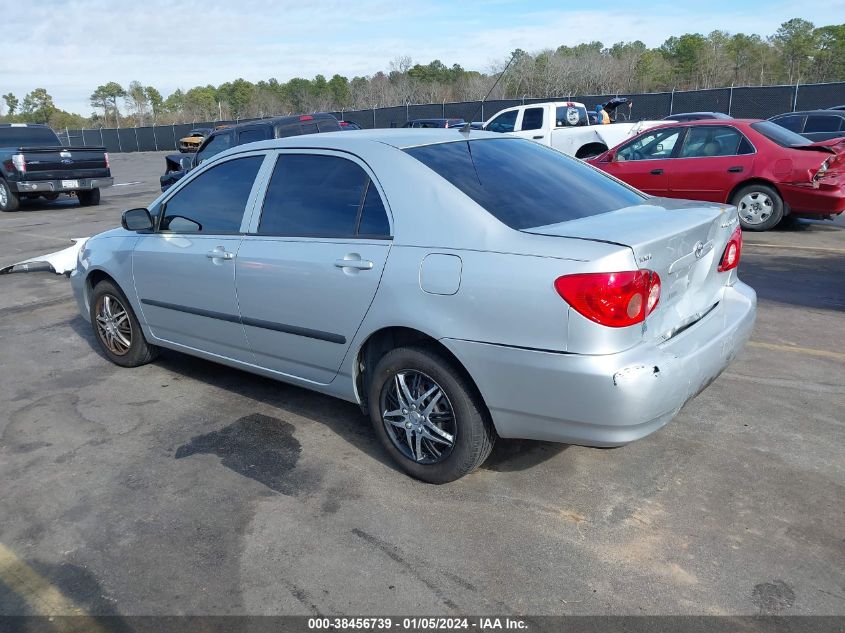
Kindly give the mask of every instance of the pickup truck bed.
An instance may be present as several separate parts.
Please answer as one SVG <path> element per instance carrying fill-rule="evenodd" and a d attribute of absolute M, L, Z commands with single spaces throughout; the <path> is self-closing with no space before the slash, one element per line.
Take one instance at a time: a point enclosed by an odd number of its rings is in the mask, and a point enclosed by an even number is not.
<path fill-rule="evenodd" d="M 16 137 L 10 131 L 20 134 L 20 127 L 0 126 L 0 209 L 7 211 L 17 210 L 20 198 L 44 197 L 50 199 L 61 193 L 71 193 L 76 195 L 83 206 L 99 204 L 99 189 L 113 185 L 106 147 L 62 147 L 54 133 L 43 126 L 26 126 L 30 128 L 38 128 L 39 144 L 9 144 Z"/>

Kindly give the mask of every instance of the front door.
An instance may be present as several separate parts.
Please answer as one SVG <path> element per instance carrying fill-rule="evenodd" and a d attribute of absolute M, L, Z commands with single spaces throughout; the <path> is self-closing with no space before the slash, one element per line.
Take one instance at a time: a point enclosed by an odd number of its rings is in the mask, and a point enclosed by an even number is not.
<path fill-rule="evenodd" d="M 669 168 L 673 165 L 672 158 L 679 140 L 683 132 L 683 128 L 666 128 L 643 133 L 619 148 L 616 152 L 611 163 L 604 168 L 612 175 L 646 193 L 656 196 L 666 196 L 669 188 Z"/>
<path fill-rule="evenodd" d="M 234 282 L 236 259 L 242 236 L 242 225 L 246 210 L 251 208 L 255 179 L 264 159 L 263 153 L 224 161 L 198 174 L 166 200 L 158 214 L 158 226 L 155 233 L 140 236 L 133 252 L 133 271 L 136 291 L 145 320 L 156 338 L 224 357 L 250 362 L 252 358 L 239 314 Z"/>
<path fill-rule="evenodd" d="M 256 217 L 240 249 L 236 265 L 237 293 L 246 334 L 259 365 L 277 372 L 324 384 L 333 379 L 376 293 L 391 244 L 390 224 L 379 190 L 362 164 L 348 155 L 304 151 L 280 153 L 269 183 L 260 216 Z"/>

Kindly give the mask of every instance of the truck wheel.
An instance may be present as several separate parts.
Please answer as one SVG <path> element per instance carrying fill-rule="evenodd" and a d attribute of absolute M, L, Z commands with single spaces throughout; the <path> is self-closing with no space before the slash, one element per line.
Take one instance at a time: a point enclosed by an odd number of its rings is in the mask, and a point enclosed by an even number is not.
<path fill-rule="evenodd" d="M 739 189 L 731 199 L 730 203 L 737 207 L 739 219 L 743 230 L 756 231 L 766 231 L 775 227 L 783 219 L 784 209 L 784 203 L 778 192 L 773 187 L 760 183 L 752 183 Z"/>
<path fill-rule="evenodd" d="M 19 196 L 14 192 L 12 192 L 5 180 L 0 177 L 0 211 L 8 212 L 17 211 L 19 208 Z"/>
<path fill-rule="evenodd" d="M 95 188 L 90 190 L 81 190 L 76 192 L 77 197 L 79 200 L 80 206 L 95 206 L 100 204 L 100 188 Z"/>
<path fill-rule="evenodd" d="M 590 143 L 580 148 L 576 153 L 576 158 L 583 159 L 592 158 L 606 152 L 608 148 L 604 144 L 598 143 Z"/>
<path fill-rule="evenodd" d="M 490 454 L 496 435 L 480 397 L 472 385 L 445 357 L 430 349 L 419 347 L 407 347 L 391 350 L 378 362 L 367 390 L 370 414 L 375 431 L 388 453 L 407 474 L 429 483 L 442 484 L 454 481 L 469 473 L 482 464 Z"/>

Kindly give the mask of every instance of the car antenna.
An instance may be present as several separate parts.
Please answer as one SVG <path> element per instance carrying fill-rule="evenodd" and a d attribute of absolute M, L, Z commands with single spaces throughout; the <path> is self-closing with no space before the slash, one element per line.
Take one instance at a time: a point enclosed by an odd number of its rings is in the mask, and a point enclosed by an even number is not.
<path fill-rule="evenodd" d="M 470 121 L 466 122 L 465 125 L 460 128 L 460 132 L 467 135 L 470 133 L 472 120 L 483 108 L 483 104 L 496 87 L 503 76 L 508 69 L 515 58 L 518 51 L 514 51 L 509 61 L 499 75 L 496 81 L 482 100 L 479 105 L 479 106 L 473 114 Z"/>

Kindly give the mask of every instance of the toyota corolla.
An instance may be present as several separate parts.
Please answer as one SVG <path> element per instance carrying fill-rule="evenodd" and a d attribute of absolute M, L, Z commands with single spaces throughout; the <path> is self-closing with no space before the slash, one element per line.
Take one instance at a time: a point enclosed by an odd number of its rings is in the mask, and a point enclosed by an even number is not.
<path fill-rule="evenodd" d="M 126 210 L 120 227 L 87 240 L 71 278 L 79 308 L 91 322 L 103 354 L 119 366 L 134 367 L 153 360 L 160 348 L 172 349 L 336 396 L 361 405 L 388 453 L 410 476 L 440 484 L 468 474 L 486 459 L 497 437 L 538 439 L 594 446 L 619 446 L 645 436 L 662 427 L 740 353 L 755 321 L 756 293 L 736 277 L 743 241 L 734 206 L 652 199 L 576 159 L 530 141 L 485 132 L 449 130 L 376 130 L 347 135 L 321 134 L 237 146 L 205 163 L 146 208 Z"/>

